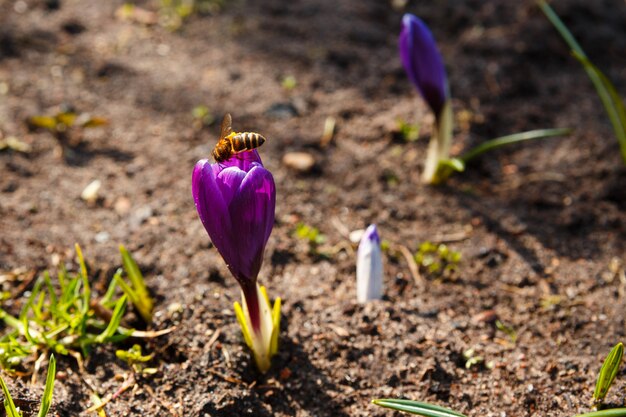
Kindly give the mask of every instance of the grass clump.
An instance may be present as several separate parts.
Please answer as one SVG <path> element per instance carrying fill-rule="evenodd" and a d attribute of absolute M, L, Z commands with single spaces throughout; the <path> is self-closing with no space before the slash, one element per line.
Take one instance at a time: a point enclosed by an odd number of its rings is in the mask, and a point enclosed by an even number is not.
<path fill-rule="evenodd" d="M 121 327 L 121 321 L 127 308 L 127 300 L 131 301 L 142 318 L 147 322 L 151 320 L 152 302 L 138 267 L 128 252 L 122 246 L 121 250 L 124 268 L 129 279 L 130 284 L 122 278 L 123 270 L 117 271 L 105 295 L 100 299 L 95 298 L 90 287 L 86 265 L 80 247 L 76 245 L 79 270 L 75 273 L 70 273 L 63 267 L 59 269 L 57 280 L 53 282 L 48 271 L 39 277 L 19 314 L 15 317 L 0 307 L 0 317 L 6 324 L 7 330 L 0 338 L 0 366 L 7 370 L 14 370 L 19 366 L 51 353 L 74 356 L 82 367 L 82 357 L 86 356 L 94 345 L 118 342 L 136 334 L 134 330 Z"/>
<path fill-rule="evenodd" d="M 458 268 L 458 265 L 461 260 L 461 253 L 450 249 L 446 244 L 437 244 L 427 241 L 420 244 L 417 252 L 414 256 L 415 262 L 430 275 L 436 278 L 450 278 Z"/>

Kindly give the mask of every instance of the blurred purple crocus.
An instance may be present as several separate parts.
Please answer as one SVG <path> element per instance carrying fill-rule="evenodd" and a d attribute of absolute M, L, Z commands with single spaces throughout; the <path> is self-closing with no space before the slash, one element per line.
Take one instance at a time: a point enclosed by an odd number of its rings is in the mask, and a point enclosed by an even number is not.
<path fill-rule="evenodd" d="M 273 336 L 274 326 L 265 289 L 257 286 L 257 277 L 262 264 L 265 246 L 272 231 L 275 215 L 275 206 L 276 194 L 273 176 L 263 165 L 257 150 L 237 153 L 224 162 L 212 164 L 206 159 L 200 160 L 195 166 L 192 179 L 192 193 L 198 214 L 213 243 L 225 261 L 229 269 L 241 286 L 243 297 L 244 310 L 236 303 L 235 307 L 246 341 L 253 351 L 260 369 L 264 371 L 269 368 L 270 346 Z M 258 355 L 262 356 L 260 365 Z"/>
<path fill-rule="evenodd" d="M 400 57 L 408 77 L 416 87 L 435 115 L 435 126 L 428 148 L 422 181 L 429 184 L 435 184 L 443 181 L 451 169 L 462 170 L 459 166 L 454 165 L 449 157 L 453 126 L 453 115 L 447 79 L 443 61 L 432 34 L 426 25 L 417 17 L 411 14 L 404 14 L 402 21 L 402 28 L 399 38 Z"/>
<path fill-rule="evenodd" d="M 408 13 L 403 16 L 401 33 L 399 39 L 400 57 L 408 77 L 416 87 L 435 115 L 439 117 L 449 96 L 446 72 L 442 58 L 431 32 L 421 19 Z"/>

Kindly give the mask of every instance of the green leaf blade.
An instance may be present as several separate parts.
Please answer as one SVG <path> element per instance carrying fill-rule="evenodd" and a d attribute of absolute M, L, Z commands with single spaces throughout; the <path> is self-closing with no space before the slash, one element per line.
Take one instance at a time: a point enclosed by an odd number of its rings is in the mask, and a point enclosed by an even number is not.
<path fill-rule="evenodd" d="M 587 413 L 577 415 L 574 417 L 626 417 L 626 408 L 615 408 L 613 409 L 609 409 L 598 411 Z"/>
<path fill-rule="evenodd" d="M 619 144 L 623 160 L 626 165 L 626 109 L 619 95 L 610 80 L 585 56 L 574 51 L 573 55 L 583 66 L 592 82 L 601 101 L 608 115 Z"/>
<path fill-rule="evenodd" d="M 148 291 L 144 278 L 137 264 L 123 245 L 120 245 L 120 252 L 122 257 L 124 270 L 125 270 L 131 282 L 133 290 L 136 294 L 135 298 L 131 300 L 144 320 L 149 324 L 152 320 L 153 301 Z"/>
<path fill-rule="evenodd" d="M 567 136 L 571 134 L 573 130 L 566 128 L 552 128 L 550 129 L 540 129 L 517 133 L 509 135 L 486 141 L 473 148 L 458 158 L 461 161 L 466 164 L 471 160 L 481 155 L 486 152 L 508 145 L 525 141 L 560 136 Z"/>
<path fill-rule="evenodd" d="M 581 55 L 586 57 L 584 52 L 572 34 L 547 2 L 543 0 L 538 1 L 539 6 L 548 19 L 553 25 L 571 49 Z"/>
<path fill-rule="evenodd" d="M 0 377 L 0 386 L 3 392 L 4 398 L 4 403 L 5 411 L 8 417 L 22 417 L 22 413 L 19 412 L 15 405 L 6 385 L 5 381 Z"/>
<path fill-rule="evenodd" d="M 115 334 L 120 326 L 121 319 L 125 311 L 126 305 L 127 296 L 123 295 L 118 301 L 114 310 L 110 321 L 105 330 L 95 338 L 95 343 L 103 343 L 106 341 L 111 339 Z"/>
<path fill-rule="evenodd" d="M 623 343 L 620 342 L 614 346 L 606 358 L 600 370 L 597 381 L 593 397 L 595 403 L 601 403 L 607 394 L 618 372 L 624 351 Z"/>
<path fill-rule="evenodd" d="M 593 84 L 599 97 L 602 102 L 609 117 L 619 144 L 624 164 L 626 164 L 626 109 L 621 98 L 613 85 L 607 77 L 594 65 L 590 61 L 585 53 L 572 34 L 554 11 L 544 0 L 540 0 L 538 4 L 548 19 L 553 25 L 571 49 L 574 56 L 582 65 Z"/>
<path fill-rule="evenodd" d="M 46 379 L 46 383 L 43 395 L 39 412 L 37 417 L 45 417 L 49 410 L 52 403 L 53 392 L 56 373 L 56 360 L 54 356 L 55 355 L 51 355 L 49 361 Z"/>
<path fill-rule="evenodd" d="M 466 417 L 466 416 L 450 409 L 427 403 L 409 400 L 397 399 L 377 399 L 372 401 L 372 403 L 382 407 L 405 412 L 426 417 Z"/>

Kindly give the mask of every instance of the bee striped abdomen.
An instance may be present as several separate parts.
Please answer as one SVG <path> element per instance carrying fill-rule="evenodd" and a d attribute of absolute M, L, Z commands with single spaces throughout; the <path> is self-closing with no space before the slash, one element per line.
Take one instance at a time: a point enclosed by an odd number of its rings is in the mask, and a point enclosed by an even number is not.
<path fill-rule="evenodd" d="M 265 138 L 261 135 L 257 133 L 253 132 L 244 132 L 236 135 L 232 138 L 232 149 L 234 153 L 240 153 L 238 152 L 248 151 L 259 147 L 265 142 Z"/>

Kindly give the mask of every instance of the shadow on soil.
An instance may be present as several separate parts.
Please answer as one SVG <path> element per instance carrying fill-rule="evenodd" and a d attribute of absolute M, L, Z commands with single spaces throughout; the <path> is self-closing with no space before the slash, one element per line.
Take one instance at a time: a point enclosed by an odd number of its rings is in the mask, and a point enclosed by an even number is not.
<path fill-rule="evenodd" d="M 217 406 L 211 402 L 205 403 L 201 411 L 215 417 L 237 417 L 247 415 L 253 415 L 257 417 L 269 417 L 277 414 L 284 415 L 299 415 L 298 410 L 306 410 L 310 415 L 334 417 L 350 417 L 342 411 L 342 405 L 337 403 L 328 393 L 333 392 L 341 392 L 339 388 L 329 380 L 321 370 L 311 363 L 307 354 L 300 345 L 292 340 L 282 340 L 280 350 L 272 365 L 273 370 L 266 376 L 259 376 L 257 385 L 247 391 L 246 395 L 239 396 L 230 403 L 224 406 Z M 251 367 L 249 372 L 257 373 Z"/>
<path fill-rule="evenodd" d="M 460 205 L 469 209 L 474 215 L 479 217 L 489 230 L 508 243 L 527 263 L 537 274 L 542 274 L 547 265 L 543 265 L 538 254 L 527 237 L 533 237 L 545 247 L 555 251 L 558 255 L 572 259 L 592 259 L 601 255 L 607 246 L 621 248 L 626 238 L 626 226 L 620 213 L 626 202 L 623 187 L 616 185 L 624 182 L 624 170 L 618 169 L 588 196 L 582 195 L 576 196 L 571 204 L 560 203 L 569 195 L 576 194 L 576 184 L 570 183 L 547 185 L 528 186 L 503 195 L 490 196 L 460 193 L 454 188 L 448 188 L 442 191 L 460 201 Z M 598 231 L 610 232 L 608 240 L 606 233 L 598 233 Z"/>
<path fill-rule="evenodd" d="M 88 166 L 92 159 L 99 157 L 105 157 L 119 163 L 132 161 L 134 157 L 131 153 L 125 152 L 115 148 L 107 147 L 92 147 L 88 145 L 82 144 L 78 146 L 70 149 L 68 147 L 64 152 L 64 158 L 66 163 L 71 166 L 76 166 L 80 167 L 84 166 Z"/>
<path fill-rule="evenodd" d="M 311 415 L 341 417 L 349 417 L 342 410 L 343 406 L 337 402 L 329 393 L 341 391 L 325 374 L 310 361 L 308 353 L 303 350 L 301 344 L 290 339 L 282 341 L 280 356 L 276 362 L 277 369 L 283 370 L 288 369 L 292 377 L 287 377 L 281 388 L 271 400 L 273 410 L 282 412 L 288 415 L 295 415 L 289 403 L 296 403 L 300 408 L 308 411 Z"/>

